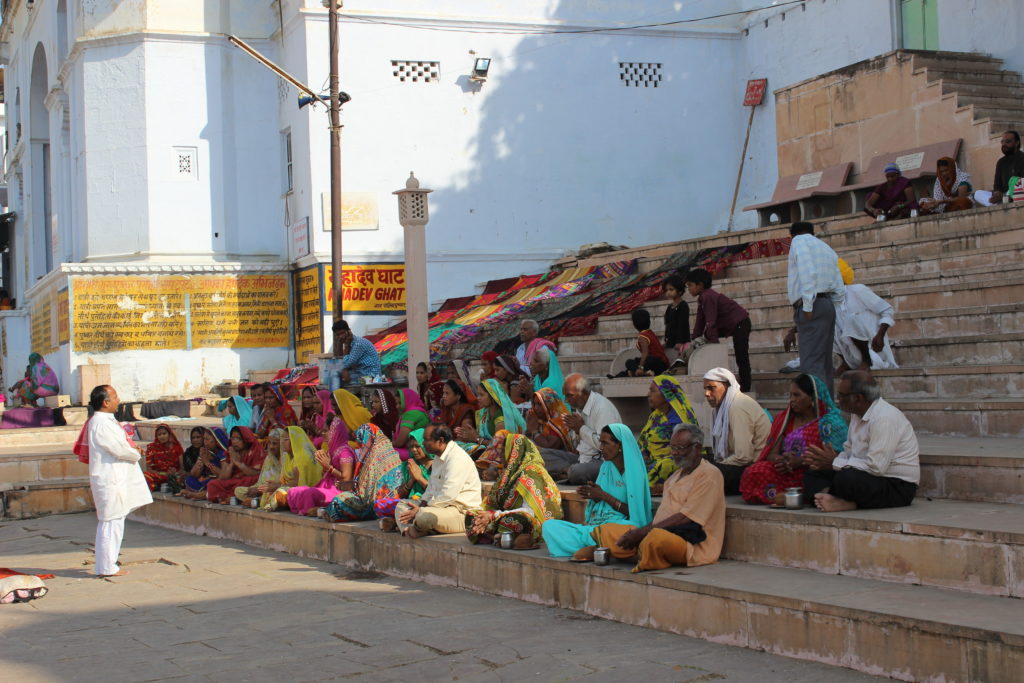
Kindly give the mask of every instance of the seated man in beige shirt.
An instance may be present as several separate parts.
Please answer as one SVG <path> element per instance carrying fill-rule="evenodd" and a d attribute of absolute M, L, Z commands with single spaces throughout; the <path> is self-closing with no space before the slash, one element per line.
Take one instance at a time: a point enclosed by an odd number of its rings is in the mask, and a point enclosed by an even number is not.
<path fill-rule="evenodd" d="M 445 425 L 430 424 L 425 430 L 423 446 L 427 452 L 435 456 L 431 468 L 431 474 L 425 491 L 418 501 L 403 500 L 398 503 L 395 510 L 395 519 L 398 527 L 404 535 L 415 538 L 433 533 L 464 533 L 466 513 L 480 509 L 482 501 L 481 483 L 475 463 L 465 451 L 455 443 L 451 429 Z"/>
<path fill-rule="evenodd" d="M 704 397 L 713 410 L 712 443 L 713 457 L 709 460 L 723 475 L 725 495 L 735 495 L 739 493 L 740 479 L 746 467 L 753 463 L 764 448 L 771 429 L 771 422 L 764 410 L 753 398 L 741 392 L 736 378 L 730 370 L 719 367 L 708 371 L 703 378 Z"/>
<path fill-rule="evenodd" d="M 678 469 L 669 476 L 664 485 L 662 501 L 650 525 L 639 528 L 628 524 L 606 523 L 595 528 L 592 535 L 598 545 L 608 547 L 610 554 L 617 559 L 636 559 L 633 572 L 664 569 L 672 565 L 698 566 L 714 563 L 719 559 L 724 540 L 726 508 L 721 472 L 702 458 L 703 433 L 699 426 L 683 422 L 675 427 L 670 443 L 672 458 Z"/>
<path fill-rule="evenodd" d="M 804 457 L 809 467 L 804 478 L 804 497 L 825 512 L 909 506 L 915 496 L 920 477 L 918 442 L 912 426 L 903 413 L 880 397 L 877 383 L 867 371 L 845 372 L 841 377 L 836 396 L 839 408 L 851 414 L 848 436 L 841 453 L 837 454 L 826 443 L 826 448 L 809 447 Z"/>

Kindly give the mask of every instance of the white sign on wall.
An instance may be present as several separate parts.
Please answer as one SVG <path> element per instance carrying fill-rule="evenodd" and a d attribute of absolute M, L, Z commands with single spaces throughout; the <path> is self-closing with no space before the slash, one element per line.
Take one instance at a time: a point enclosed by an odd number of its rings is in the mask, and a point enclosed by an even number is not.
<path fill-rule="evenodd" d="M 820 184 L 823 175 L 823 171 L 819 171 L 801 175 L 796 185 L 795 190 L 801 190 L 816 187 Z"/>
<path fill-rule="evenodd" d="M 915 170 L 921 167 L 925 154 L 924 152 L 920 152 L 901 156 L 896 158 L 895 162 L 902 172 L 906 172 L 911 170 Z"/>
<path fill-rule="evenodd" d="M 291 260 L 295 261 L 311 253 L 309 226 L 309 221 L 307 216 L 291 224 L 289 228 L 289 251 Z"/>

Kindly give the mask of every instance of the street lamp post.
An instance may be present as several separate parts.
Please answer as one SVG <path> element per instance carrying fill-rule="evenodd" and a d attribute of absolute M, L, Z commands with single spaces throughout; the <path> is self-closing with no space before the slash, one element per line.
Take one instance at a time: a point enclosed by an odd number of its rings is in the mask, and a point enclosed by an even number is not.
<path fill-rule="evenodd" d="M 429 220 L 428 194 L 433 190 L 423 189 L 411 171 L 404 189 L 392 193 L 398 196 L 399 221 L 404 229 L 404 243 L 408 361 L 410 382 L 414 382 L 413 377 L 418 362 L 429 362 L 428 317 L 428 304 L 426 262 L 425 228 Z"/>
<path fill-rule="evenodd" d="M 340 116 L 341 104 L 339 77 L 338 15 L 339 0 L 326 0 L 329 14 L 329 29 L 330 75 L 329 79 L 330 105 L 330 154 L 331 176 L 331 249 L 332 274 L 331 283 L 334 295 L 332 305 L 333 320 L 340 320 L 343 316 L 343 304 L 342 209 L 341 152 L 340 144 L 341 130 Z"/>

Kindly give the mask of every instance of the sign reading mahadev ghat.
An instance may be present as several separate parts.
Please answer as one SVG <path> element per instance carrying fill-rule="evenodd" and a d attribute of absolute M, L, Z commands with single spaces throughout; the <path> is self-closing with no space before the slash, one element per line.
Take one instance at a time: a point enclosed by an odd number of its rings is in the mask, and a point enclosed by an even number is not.
<path fill-rule="evenodd" d="M 209 348 L 290 347 L 289 276 L 284 274 L 238 275 L 237 274 L 188 276 L 91 276 L 73 277 L 71 285 L 71 320 L 73 349 L 80 352 Z"/>

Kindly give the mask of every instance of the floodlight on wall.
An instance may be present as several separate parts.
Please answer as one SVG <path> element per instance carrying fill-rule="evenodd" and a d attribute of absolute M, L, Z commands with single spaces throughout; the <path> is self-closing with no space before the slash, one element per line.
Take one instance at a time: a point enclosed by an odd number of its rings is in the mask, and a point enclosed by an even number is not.
<path fill-rule="evenodd" d="M 491 59 L 489 58 L 476 58 L 472 72 L 470 76 L 470 81 L 481 83 L 486 81 L 490 67 Z"/>

